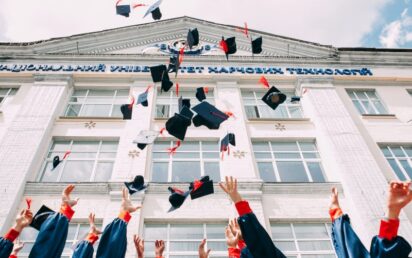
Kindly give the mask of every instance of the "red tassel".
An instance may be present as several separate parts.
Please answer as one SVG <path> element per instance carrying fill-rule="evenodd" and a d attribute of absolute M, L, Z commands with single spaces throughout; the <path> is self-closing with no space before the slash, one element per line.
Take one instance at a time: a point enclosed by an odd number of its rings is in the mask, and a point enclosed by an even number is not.
<path fill-rule="evenodd" d="M 71 154 L 71 151 L 66 151 L 63 157 L 63 160 L 67 158 L 66 157 L 70 154 Z"/>
<path fill-rule="evenodd" d="M 303 96 L 308 90 L 308 88 L 305 88 L 303 92 Z"/>
<path fill-rule="evenodd" d="M 228 46 L 226 42 L 222 39 L 219 44 L 222 50 L 226 53 L 228 53 L 229 49 L 228 51 Z"/>
<path fill-rule="evenodd" d="M 166 129 L 167 128 L 161 128 L 160 131 L 160 136 L 161 134 L 164 138 L 164 134 L 163 134 Z"/>
<path fill-rule="evenodd" d="M 147 6 L 146 4 L 145 4 L 136 4 L 131 7 L 134 9 L 138 7 Z"/>
<path fill-rule="evenodd" d="M 207 94 L 209 93 L 209 88 L 208 87 L 204 87 L 204 91 L 206 95 Z"/>
<path fill-rule="evenodd" d="M 135 102 L 135 99 L 132 95 L 132 101 L 129 105 L 128 108 L 131 109 L 132 109 Z"/>
<path fill-rule="evenodd" d="M 247 38 L 249 38 L 249 34 L 248 27 L 247 23 L 245 21 L 245 27 L 243 28 L 236 28 L 236 31 L 241 32 L 246 35 Z"/>
<path fill-rule="evenodd" d="M 184 51 L 184 48 L 182 48 L 184 47 L 180 48 L 179 55 L 179 61 L 178 59 L 179 65 L 183 62 Z"/>
<path fill-rule="evenodd" d="M 179 94 L 179 83 L 176 83 L 176 95 L 178 98 Z"/>
<path fill-rule="evenodd" d="M 221 151 L 221 159 L 223 162 L 224 158 L 224 151 Z"/>
<path fill-rule="evenodd" d="M 33 200 L 29 197 L 27 197 L 25 198 L 27 205 L 28 208 L 26 209 L 30 210 L 32 201 Z"/>
<path fill-rule="evenodd" d="M 226 112 L 224 112 L 227 116 L 236 118 L 234 114 L 232 112 L 228 111 Z"/>
<path fill-rule="evenodd" d="M 146 89 L 145 91 L 146 93 L 151 89 L 152 85 L 149 85 Z"/>
<path fill-rule="evenodd" d="M 175 187 L 171 188 L 175 191 L 174 192 L 178 193 L 182 195 L 185 193 L 183 191 L 177 188 L 173 188 Z"/>
<path fill-rule="evenodd" d="M 173 155 L 175 154 L 177 149 L 181 146 L 181 141 L 179 140 L 177 141 L 175 146 L 171 148 L 168 148 L 167 150 L 169 153 L 169 155 Z"/>
<path fill-rule="evenodd" d="M 195 180 L 193 185 L 194 187 L 192 191 L 195 191 L 200 188 L 203 184 L 204 183 L 198 180 Z"/>
<path fill-rule="evenodd" d="M 123 0 L 118 0 L 116 3 L 116 7 L 121 1 Z"/>
<path fill-rule="evenodd" d="M 259 83 L 263 85 L 265 88 L 269 88 L 270 86 L 267 80 L 264 76 L 260 76 L 262 77 L 259 79 Z"/>
<path fill-rule="evenodd" d="M 230 156 L 230 146 L 227 147 L 228 156 Z"/>

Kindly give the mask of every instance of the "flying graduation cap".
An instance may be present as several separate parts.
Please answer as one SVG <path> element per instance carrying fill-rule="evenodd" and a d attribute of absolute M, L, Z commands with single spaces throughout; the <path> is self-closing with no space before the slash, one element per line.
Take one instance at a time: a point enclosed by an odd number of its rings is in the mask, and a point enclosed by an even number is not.
<path fill-rule="evenodd" d="M 191 124 L 191 117 L 187 116 L 186 112 L 192 112 L 187 108 L 185 107 L 181 110 L 186 110 L 185 115 L 181 114 L 183 112 L 182 111 L 179 113 L 175 113 L 173 117 L 169 118 L 165 126 L 169 134 L 183 141 L 185 137 L 187 130 L 187 129 Z"/>
<path fill-rule="evenodd" d="M 255 54 L 260 54 L 262 51 L 262 45 L 263 41 L 262 37 L 259 37 L 251 41 L 252 47 L 252 53 Z"/>
<path fill-rule="evenodd" d="M 137 175 L 132 182 L 124 182 L 124 183 L 130 194 L 131 195 L 135 193 L 143 190 L 147 188 L 146 184 L 145 186 L 144 183 L 144 177 L 140 175 Z"/>
<path fill-rule="evenodd" d="M 193 181 L 195 182 L 190 183 L 190 187 L 189 187 L 191 199 L 193 200 L 204 196 L 209 195 L 214 193 L 213 181 L 211 180 L 210 180 L 209 176 L 205 176 L 198 180 Z"/>
<path fill-rule="evenodd" d="M 119 3 L 123 0 L 118 0 L 116 4 L 116 12 L 117 14 L 125 17 L 129 17 L 129 15 L 131 11 L 131 9 L 134 9 L 141 6 L 145 6 L 145 4 L 136 4 L 132 6 L 130 5 L 119 5 Z"/>
<path fill-rule="evenodd" d="M 187 45 L 188 45 L 190 50 L 195 46 L 199 44 L 199 33 L 197 28 L 196 28 L 192 30 L 190 28 L 187 37 L 187 41 L 186 39 Z"/>
<path fill-rule="evenodd" d="M 200 87 L 196 89 L 196 95 L 195 95 L 196 97 L 200 102 L 206 99 L 206 95 L 209 91 L 207 87 Z"/>
<path fill-rule="evenodd" d="M 204 101 L 192 108 L 192 110 L 196 112 L 198 114 L 193 118 L 193 122 L 196 128 L 203 125 L 210 129 L 219 129 L 221 123 L 227 120 L 229 117 L 227 114 L 217 109 L 217 108 L 206 101 Z"/>
<path fill-rule="evenodd" d="M 268 80 L 263 76 L 261 76 L 260 80 L 259 78 L 259 83 L 263 85 L 265 88 L 269 88 L 268 92 L 263 96 L 262 100 L 270 107 L 274 110 L 281 104 L 286 100 L 287 96 L 275 87 L 273 85 L 270 89 L 270 86 Z"/>
<path fill-rule="evenodd" d="M 236 39 L 235 37 L 231 37 L 226 39 L 225 40 L 223 36 L 222 39 L 220 42 L 220 46 L 225 53 L 227 59 L 227 61 L 230 54 L 234 54 L 237 52 Z"/>
<path fill-rule="evenodd" d="M 182 111 L 183 107 L 187 107 L 189 110 L 191 106 L 190 102 L 190 99 L 183 99 L 182 95 L 178 100 L 178 109 L 179 113 Z"/>
<path fill-rule="evenodd" d="M 55 213 L 55 211 L 51 210 L 51 209 L 44 205 L 41 206 L 41 207 L 34 216 L 30 226 L 40 231 L 40 229 L 42 225 L 46 220 L 49 216 Z"/>
<path fill-rule="evenodd" d="M 130 104 L 123 104 L 120 108 L 121 111 L 123 115 L 123 120 L 131 120 L 132 116 L 133 106 L 135 102 L 135 98 L 133 97 L 132 96 L 132 100 Z"/>
<path fill-rule="evenodd" d="M 149 7 L 146 13 L 143 18 L 144 18 L 149 14 L 151 13 L 154 20 L 160 20 L 162 18 L 162 14 L 160 10 L 160 4 L 161 4 L 163 0 L 158 0 L 158 1 L 153 4 L 153 5 Z"/>
<path fill-rule="evenodd" d="M 60 158 L 57 154 L 53 159 L 52 166 L 53 166 L 52 170 L 54 170 L 61 162 L 67 158 L 67 156 L 72 152 L 70 151 L 66 151 L 64 154 L 63 158 L 60 161 Z"/>
<path fill-rule="evenodd" d="M 140 131 L 133 143 L 137 144 L 137 147 L 142 150 L 145 149 L 146 146 L 153 143 L 157 137 L 158 137 L 159 133 L 158 131 L 147 130 L 144 130 Z"/>
<path fill-rule="evenodd" d="M 181 48 L 177 54 L 170 57 L 169 65 L 168 68 L 168 72 L 175 72 L 175 78 L 176 78 L 181 64 L 183 60 L 184 50 L 184 48 Z"/>
<path fill-rule="evenodd" d="M 139 95 L 137 99 L 137 103 L 136 103 L 137 105 L 142 104 L 142 106 L 147 107 L 148 105 L 148 91 L 146 91 L 140 94 Z"/>
<path fill-rule="evenodd" d="M 292 95 L 291 100 L 290 102 L 294 104 L 300 102 L 301 98 L 302 97 L 297 96 L 293 96 Z"/>
<path fill-rule="evenodd" d="M 161 90 L 167 92 L 168 92 L 173 85 L 173 82 L 171 82 L 168 74 L 166 65 L 160 65 L 151 67 L 150 66 L 151 76 L 154 83 L 159 82 L 161 82 Z"/>
<path fill-rule="evenodd" d="M 223 158 L 224 152 L 228 151 L 228 155 L 230 155 L 230 146 L 228 145 L 236 146 L 235 138 L 235 134 L 231 133 L 229 133 L 221 140 L 220 145 L 220 150 L 222 154 L 222 160 Z"/>
<path fill-rule="evenodd" d="M 171 212 L 181 207 L 184 202 L 189 195 L 190 191 L 187 191 L 185 192 L 177 188 L 173 187 L 169 187 L 168 190 L 169 190 L 171 194 L 169 197 L 169 201 L 172 207 L 170 208 L 168 212 Z"/>

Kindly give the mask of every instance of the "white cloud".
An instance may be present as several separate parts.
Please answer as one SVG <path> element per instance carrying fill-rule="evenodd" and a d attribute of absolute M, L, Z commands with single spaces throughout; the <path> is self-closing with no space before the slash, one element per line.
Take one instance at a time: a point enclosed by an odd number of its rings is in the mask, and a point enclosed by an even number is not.
<path fill-rule="evenodd" d="M 383 47 L 392 48 L 402 47 L 409 42 L 412 42 L 412 17 L 408 15 L 408 10 L 406 7 L 402 13 L 400 19 L 394 21 L 386 25 L 381 32 L 380 37 L 380 42 Z"/>
<path fill-rule="evenodd" d="M 380 12 L 385 5 L 393 0 L 313 0 L 309 1 L 295 0 L 227 0 L 223 1 L 187 0 L 164 0 L 161 8 L 164 19 L 187 15 L 193 17 L 226 24 L 241 25 L 247 20 L 250 28 L 299 39 L 337 46 L 360 46 L 363 38 L 379 21 Z M 0 0 L 1 14 L 6 22 L 6 29 L 0 31 L 13 41 L 31 41 L 101 30 L 111 28 L 137 24 L 144 22 L 151 22 L 150 18 L 142 19 L 145 8 L 135 10 L 129 19 L 115 15 L 115 0 L 73 0 L 69 1 L 41 0 L 32 1 L 22 0 Z M 151 3 L 155 0 L 133 0 L 133 3 Z"/>

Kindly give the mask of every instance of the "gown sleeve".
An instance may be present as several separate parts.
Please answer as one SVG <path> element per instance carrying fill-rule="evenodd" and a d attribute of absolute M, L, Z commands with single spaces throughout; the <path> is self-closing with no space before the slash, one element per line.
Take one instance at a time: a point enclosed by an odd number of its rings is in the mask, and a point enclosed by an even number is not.
<path fill-rule="evenodd" d="M 114 219 L 109 225 L 107 225 L 103 232 L 99 245 L 97 249 L 97 253 L 96 258 L 124 258 L 126 252 L 127 244 L 127 224 L 131 218 L 130 213 L 126 212 L 120 214 L 118 218 Z"/>
<path fill-rule="evenodd" d="M 13 243 L 15 239 L 19 236 L 19 232 L 13 229 L 10 229 L 6 234 L 4 237 L 0 237 L 0 258 L 9 258 L 9 257 L 12 252 L 14 244 Z"/>
<path fill-rule="evenodd" d="M 246 244 L 247 248 L 254 257 L 255 257 L 287 258 L 280 250 L 276 248 L 272 240 L 266 231 L 260 223 L 255 215 L 252 211 L 247 201 L 241 201 L 235 204 L 239 214 L 238 221 L 242 234 L 244 240 Z"/>
<path fill-rule="evenodd" d="M 370 253 L 373 258 L 407 258 L 411 252 L 411 245 L 403 238 L 397 235 L 398 230 L 399 226 L 399 220 L 382 220 L 381 222 L 379 235 L 374 237 L 372 240 Z"/>
<path fill-rule="evenodd" d="M 70 206 L 63 205 L 59 213 L 55 213 L 49 216 L 46 220 L 41 226 L 39 233 L 37 237 L 28 258 L 60 258 L 65 247 L 68 230 L 69 222 L 74 214 L 74 212 Z"/>
<path fill-rule="evenodd" d="M 94 243 L 98 240 L 98 236 L 96 234 L 90 233 L 89 232 L 88 236 L 77 245 L 73 254 L 72 258 L 92 258 L 94 253 L 94 249 L 93 247 Z"/>

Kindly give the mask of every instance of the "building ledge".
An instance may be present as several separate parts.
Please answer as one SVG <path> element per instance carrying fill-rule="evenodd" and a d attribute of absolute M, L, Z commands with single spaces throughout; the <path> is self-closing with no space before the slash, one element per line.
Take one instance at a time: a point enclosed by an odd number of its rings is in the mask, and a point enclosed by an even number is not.
<path fill-rule="evenodd" d="M 154 118 L 154 121 L 166 121 L 170 118 Z"/>
<path fill-rule="evenodd" d="M 396 119 L 396 115 L 394 114 L 362 114 L 362 118 L 365 119 Z"/>
<path fill-rule="evenodd" d="M 107 121 L 108 122 L 112 122 L 110 121 L 116 122 L 125 121 L 120 117 L 80 117 L 72 117 L 60 116 L 57 121 L 58 122 L 87 122 L 91 120 L 101 122 Z"/>
<path fill-rule="evenodd" d="M 247 120 L 250 122 L 310 122 L 310 119 L 308 118 L 251 118 Z"/>

